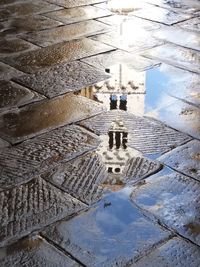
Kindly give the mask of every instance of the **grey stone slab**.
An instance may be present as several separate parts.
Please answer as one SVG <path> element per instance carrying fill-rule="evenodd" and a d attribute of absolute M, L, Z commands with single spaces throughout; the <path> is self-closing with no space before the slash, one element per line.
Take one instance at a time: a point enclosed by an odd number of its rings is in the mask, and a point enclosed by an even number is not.
<path fill-rule="evenodd" d="M 199 33 L 191 32 L 181 29 L 177 27 L 176 28 L 170 27 L 172 28 L 163 28 L 159 30 L 155 31 L 154 31 L 153 35 L 154 37 L 164 41 L 174 43 L 181 46 L 200 51 L 200 44 L 199 46 L 200 35 Z"/>
<path fill-rule="evenodd" d="M 176 100 L 174 103 L 163 107 L 159 109 L 156 109 L 146 114 L 147 116 L 152 117 L 163 122 L 168 125 L 180 131 L 188 134 L 198 139 L 200 139 L 200 109 L 192 105 L 186 103 L 180 100 Z"/>
<path fill-rule="evenodd" d="M 56 44 L 43 49 L 39 49 L 36 51 L 32 51 L 16 57 L 10 57 L 2 59 L 4 62 L 25 72 L 32 73 L 45 67 L 50 67 L 54 65 L 79 59 L 89 56 L 113 50 L 113 48 L 95 41 L 86 38 L 81 40 L 74 40 L 69 42 L 65 42 L 60 44 Z"/>
<path fill-rule="evenodd" d="M 14 39 L 1 39 L 0 42 L 0 58 L 11 56 L 14 56 L 29 51 L 38 49 L 38 46 L 36 46 L 26 41 L 16 38 Z"/>
<path fill-rule="evenodd" d="M 66 0 L 68 1 L 64 0 L 48 0 L 48 2 L 62 6 L 66 8 L 70 8 L 74 7 L 83 6 L 99 3 L 103 2 L 103 0 Z"/>
<path fill-rule="evenodd" d="M 32 137 L 67 124 L 73 123 L 90 117 L 99 114 L 105 110 L 103 105 L 93 101 L 81 96 L 65 95 L 65 96 L 54 98 L 51 100 L 41 101 L 37 103 L 32 104 L 19 109 L 16 109 L 2 113 L 0 116 L 0 136 L 1 136 L 12 143 L 18 143 Z"/>
<path fill-rule="evenodd" d="M 99 70 L 84 63 L 76 61 L 73 62 L 61 64 L 35 72 L 34 74 L 26 75 L 13 79 L 21 84 L 30 88 L 50 98 L 66 93 L 76 91 L 88 86 L 94 85 L 98 82 L 108 79 L 110 76 L 104 72 Z"/>
<path fill-rule="evenodd" d="M 152 7 L 150 8 L 141 10 L 134 12 L 134 14 L 137 18 L 138 17 L 162 23 L 166 25 L 172 25 L 179 22 L 183 21 L 192 17 L 194 15 L 184 14 L 178 13 L 173 11 L 158 7 Z"/>
<path fill-rule="evenodd" d="M 199 52 L 189 49 L 174 45 L 170 44 L 166 44 L 161 46 L 150 49 L 148 51 L 142 52 L 145 57 L 156 59 L 168 64 L 184 69 L 200 74 L 200 56 Z"/>
<path fill-rule="evenodd" d="M 12 67 L 8 65 L 1 62 L 0 63 L 0 80 L 10 80 L 11 78 L 23 75 L 23 72 L 20 71 L 15 69 Z"/>
<path fill-rule="evenodd" d="M 31 237 L 22 240 L 5 248 L 0 249 L 0 263 L 2 267 L 11 267 L 9 266 L 22 267 L 29 266 L 36 267 L 40 266 L 47 267 L 80 267 L 81 265 L 76 262 L 45 241 L 44 239 L 39 236 Z"/>
<path fill-rule="evenodd" d="M 199 247 L 183 239 L 176 237 L 175 237 L 159 247 L 146 256 L 141 259 L 134 264 L 130 265 L 130 267 L 153 267 L 157 266 L 164 267 L 176 267 L 191 266 L 196 267 L 200 265 L 200 259 L 199 257 L 200 251 Z"/>
<path fill-rule="evenodd" d="M 23 16 L 27 15 L 38 14 L 61 9 L 59 6 L 47 3 L 47 2 L 37 0 L 33 2 L 24 2 L 20 3 L 20 2 L 9 5 L 0 9 L 0 21 L 8 20 L 9 18 Z"/>
<path fill-rule="evenodd" d="M 111 126 L 111 123 L 117 120 L 122 121 L 127 129 L 128 133 L 128 146 L 136 149 L 140 151 L 145 154 L 163 153 L 188 141 L 192 139 L 186 135 L 165 126 L 164 124 L 144 118 L 140 117 L 121 111 L 109 111 L 109 112 L 102 114 L 84 121 L 80 122 L 80 124 L 98 134 L 102 135 L 107 133 Z"/>
<path fill-rule="evenodd" d="M 11 81 L 8 81 L 0 80 L 0 111 L 11 108 L 24 105 L 33 102 L 38 101 L 44 99 L 44 96 L 42 96 L 37 93 L 19 85 Z"/>
<path fill-rule="evenodd" d="M 43 227 L 63 218 L 64 217 L 68 217 L 76 213 L 82 209 L 86 207 L 84 204 L 58 189 L 53 186 L 45 181 L 41 179 L 35 179 L 26 184 L 22 185 L 16 188 L 11 189 L 0 192 L 1 198 L 1 211 L 0 218 L 1 224 L 0 247 L 4 246 L 15 241 L 20 238 L 27 235 L 32 232 L 43 228 Z"/>
<path fill-rule="evenodd" d="M 59 162 L 65 162 L 78 156 L 88 151 L 93 149 L 98 146 L 99 140 L 95 136 L 84 130 L 76 126 L 65 126 L 22 143 L 9 149 L 5 149 L 1 152 L 0 157 L 0 171 L 1 175 L 0 182 L 0 188 L 6 188 L 23 183 L 30 180 L 35 176 L 50 168 L 55 166 Z"/>
<path fill-rule="evenodd" d="M 47 46 L 66 41 L 68 41 L 97 34 L 109 31 L 110 27 L 100 22 L 94 21 L 83 21 L 85 22 L 81 22 L 55 28 L 36 32 L 31 33 L 23 35 L 23 37 L 22 38 L 28 41 L 43 47 L 47 47 Z"/>
<path fill-rule="evenodd" d="M 52 227 L 48 227 L 42 234 L 52 240 L 80 261 L 87 266 L 101 266 L 105 267 L 112 266 L 125 266 L 130 260 L 134 260 L 139 256 L 143 255 L 154 246 L 168 238 L 170 233 L 149 221 L 135 208 L 131 204 L 129 197 L 129 192 L 125 190 L 111 194 L 106 197 L 95 206 L 87 212 L 83 213 L 68 221 L 63 221 Z"/>
<path fill-rule="evenodd" d="M 182 22 L 176 25 L 179 26 L 181 28 L 192 31 L 197 32 L 199 33 L 200 31 L 200 17 L 196 17 L 198 18 L 193 18 L 189 20 Z"/>
<path fill-rule="evenodd" d="M 61 22 L 50 19 L 41 15 L 32 15 L 30 16 L 26 16 L 14 18 L 8 19 L 10 20 L 5 21 L 0 24 L 2 28 L 0 34 L 0 36 L 5 37 L 9 36 L 9 37 L 17 34 L 21 34 L 23 33 L 37 31 L 56 27 L 64 24 L 61 23 Z"/>
<path fill-rule="evenodd" d="M 106 10 L 103 10 L 99 8 L 92 6 L 87 6 L 83 7 L 78 7 L 74 8 L 66 9 L 61 10 L 52 12 L 45 14 L 45 16 L 56 20 L 65 23 L 63 24 L 68 24 L 82 21 L 94 19 L 96 18 L 108 16 L 112 14 L 112 13 Z"/>
<path fill-rule="evenodd" d="M 2 139 L 0 139 L 0 149 L 1 149 L 5 148 L 9 146 L 9 143 L 6 141 Z"/>
<path fill-rule="evenodd" d="M 181 172 L 194 178 L 200 180 L 200 142 L 196 140 L 193 140 L 188 143 L 169 152 L 159 158 L 160 161 L 176 170 Z"/>
<path fill-rule="evenodd" d="M 200 208 L 199 203 L 199 199 L 200 183 L 191 178 L 181 175 L 177 173 L 173 173 L 169 175 L 167 175 L 148 178 L 142 185 L 138 185 L 133 188 L 132 197 L 131 195 L 132 200 L 136 205 L 144 210 L 153 218 L 157 221 L 159 219 L 160 223 L 165 225 L 169 228 L 174 230 L 181 235 L 185 237 L 198 245 L 200 244 L 199 220 Z"/>

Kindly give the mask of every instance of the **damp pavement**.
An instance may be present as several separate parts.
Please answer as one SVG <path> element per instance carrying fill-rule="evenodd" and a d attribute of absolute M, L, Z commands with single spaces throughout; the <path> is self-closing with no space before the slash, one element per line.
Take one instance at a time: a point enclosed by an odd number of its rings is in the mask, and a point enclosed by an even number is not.
<path fill-rule="evenodd" d="M 1 0 L 0 5 L 0 267 L 7 267 L 145 267 L 200 267 L 200 2 L 196 0 L 125 0 L 121 1 L 87 0 Z"/>

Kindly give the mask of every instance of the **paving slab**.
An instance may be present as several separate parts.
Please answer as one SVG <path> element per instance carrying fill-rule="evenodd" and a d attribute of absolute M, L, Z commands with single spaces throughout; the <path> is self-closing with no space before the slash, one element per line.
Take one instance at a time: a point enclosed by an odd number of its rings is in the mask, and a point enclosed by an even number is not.
<path fill-rule="evenodd" d="M 0 136 L 1 136 L 12 143 L 18 143 L 25 140 L 35 136 L 53 129 L 58 128 L 64 125 L 73 123 L 90 117 L 98 114 L 106 110 L 104 108 L 100 103 L 98 103 L 81 96 L 67 95 L 59 97 L 33 104 L 17 109 L 5 112 L 0 116 Z"/>
<path fill-rule="evenodd" d="M 199 52 L 189 49 L 178 46 L 171 44 L 167 44 L 160 46 L 150 49 L 149 50 L 142 53 L 144 56 L 149 58 L 156 59 L 168 64 L 184 69 L 200 74 L 200 57 Z"/>
<path fill-rule="evenodd" d="M 8 147 L 10 144 L 6 141 L 0 138 L 0 149 L 2 149 Z"/>
<path fill-rule="evenodd" d="M 181 175 L 177 173 L 173 173 L 169 175 L 159 176 L 152 176 L 145 181 L 142 185 L 138 185 L 133 188 L 132 196 L 131 196 L 133 203 L 144 210 L 148 212 L 149 216 L 150 216 L 161 223 L 174 230 L 179 234 L 190 240 L 198 245 L 200 244 L 199 217 L 200 210 L 199 205 L 199 199 L 200 183 L 191 178 Z"/>
<path fill-rule="evenodd" d="M 26 104 L 44 99 L 44 96 L 40 95 L 37 93 L 19 85 L 11 81 L 8 81 L 0 80 L 0 111 L 11 108 L 21 106 Z"/>
<path fill-rule="evenodd" d="M 48 0 L 48 2 L 53 3 L 57 5 L 64 6 L 62 7 L 69 8 L 81 6 L 85 6 L 89 5 L 103 2 L 105 0 L 66 0 L 68 1 L 64 0 Z"/>
<path fill-rule="evenodd" d="M 99 70 L 84 63 L 76 61 L 73 62 L 61 64 L 54 66 L 50 68 L 46 68 L 36 72 L 34 74 L 21 76 L 13 80 L 36 91 L 50 98 L 66 93 L 76 91 L 88 86 L 92 85 L 105 80 L 111 77 L 104 72 Z"/>
<path fill-rule="evenodd" d="M 56 11 L 48 13 L 45 14 L 46 17 L 59 21 L 65 24 L 69 24 L 97 18 L 102 17 L 108 16 L 112 14 L 111 12 L 92 6 L 85 6 L 83 7 L 78 7 Z"/>
<path fill-rule="evenodd" d="M 133 115 L 122 111 L 114 110 L 108 112 L 80 122 L 80 125 L 82 125 L 88 129 L 92 130 L 95 133 L 100 135 L 105 134 L 110 130 L 111 124 L 117 120 L 123 122 L 127 130 L 128 134 L 128 144 L 129 146 L 138 150 L 145 154 L 163 153 L 170 150 L 175 147 L 185 143 L 191 139 L 186 135 L 177 131 L 167 127 L 163 124 L 149 119 Z"/>
<path fill-rule="evenodd" d="M 47 3 L 48 2 L 40 1 L 37 0 L 33 2 L 24 2 L 20 3 L 20 2 L 9 5 L 0 9 L 0 21 L 2 21 L 6 20 L 10 18 L 22 16 L 35 14 L 39 14 L 55 10 L 58 10 L 62 8 L 56 5 Z"/>
<path fill-rule="evenodd" d="M 46 47 L 53 44 L 60 43 L 64 41 L 69 41 L 74 39 L 78 39 L 82 37 L 85 37 L 109 31 L 110 30 L 110 26 L 108 26 L 100 22 L 98 22 L 93 20 L 91 21 L 86 21 L 72 24 L 65 26 L 56 27 L 56 28 L 39 31 L 26 34 L 25 34 L 21 37 L 26 40 L 42 47 Z"/>
<path fill-rule="evenodd" d="M 200 17 L 196 17 L 198 18 L 193 18 L 184 22 L 182 22 L 176 25 L 179 27 L 187 30 L 193 31 L 199 33 L 200 31 Z"/>
<path fill-rule="evenodd" d="M 1 152 L 0 157 L 0 171 L 1 175 L 0 182 L 0 188 L 6 188 L 19 185 L 30 180 L 35 176 L 50 168 L 55 166 L 58 162 L 66 162 L 80 155 L 97 147 L 99 143 L 99 141 L 95 136 L 79 127 L 75 126 L 66 126 L 47 133 L 40 136 L 26 141 L 10 149 L 5 149 Z"/>
<path fill-rule="evenodd" d="M 0 80 L 10 80 L 11 78 L 23 75 L 23 72 L 20 71 L 8 65 L 3 63 L 4 62 L 0 62 Z"/>
<path fill-rule="evenodd" d="M 45 67 L 50 67 L 62 63 L 67 62 L 97 54 L 113 50 L 113 48 L 109 46 L 100 43 L 96 41 L 85 38 L 81 40 L 74 40 L 69 42 L 65 42 L 58 44 L 53 45 L 46 48 L 40 49 L 26 53 L 20 56 L 14 57 L 9 57 L 2 59 L 3 62 L 8 64 L 14 67 L 27 73 L 33 73 Z"/>
<path fill-rule="evenodd" d="M 176 170 L 181 172 L 194 178 L 200 180 L 200 142 L 196 140 L 194 140 L 182 146 L 175 149 L 159 158 L 160 161 Z"/>
<path fill-rule="evenodd" d="M 170 126 L 182 132 L 184 132 L 190 135 L 195 138 L 200 139 L 200 110 L 199 108 L 192 105 L 186 103 L 180 100 L 176 100 L 175 102 L 159 109 L 156 109 L 146 114 L 149 117 L 151 117 L 161 121 Z"/>
<path fill-rule="evenodd" d="M 158 22 L 167 25 L 172 25 L 179 22 L 183 21 L 192 17 L 192 13 L 191 15 L 187 14 L 183 14 L 179 13 L 173 11 L 158 7 L 153 7 L 149 8 L 141 10 L 134 12 L 134 16 L 146 19 L 152 21 Z"/>
<path fill-rule="evenodd" d="M 86 206 L 82 203 L 69 195 L 56 188 L 50 184 L 41 179 L 35 179 L 26 184 L 20 186 L 16 188 L 11 189 L 0 192 L 1 198 L 1 224 L 0 247 L 4 246 L 28 234 L 65 217 L 68 217 L 72 215 L 85 208 Z"/>
<path fill-rule="evenodd" d="M 150 253 L 150 254 L 136 262 L 135 264 L 130 265 L 130 267 L 153 267 L 158 266 L 167 267 L 174 267 L 191 266 L 196 267 L 200 265 L 200 260 L 199 255 L 200 251 L 199 247 L 183 239 L 176 237 L 174 237 L 174 238 L 168 241 L 164 244 Z"/>
<path fill-rule="evenodd" d="M 42 234 L 57 244 L 75 257 L 85 265 L 88 266 L 101 266 L 105 267 L 112 266 L 125 266 L 130 259 L 134 260 L 139 256 L 143 255 L 157 244 L 167 239 L 170 235 L 170 233 L 149 221 L 135 208 L 130 203 L 128 190 L 125 190 L 109 195 L 102 200 L 94 207 L 87 212 L 83 213 L 68 221 L 63 221 L 54 226 L 48 228 Z"/>
<path fill-rule="evenodd" d="M 43 239 L 39 235 L 34 237 L 30 237 L 22 240 L 16 243 L 5 248 L 0 249 L 0 263 L 2 267 L 9 267 L 14 265 L 16 267 L 34 266 L 53 267 L 80 267 L 81 265 L 76 262 L 69 257 L 65 255 L 57 249 L 48 243 Z"/>

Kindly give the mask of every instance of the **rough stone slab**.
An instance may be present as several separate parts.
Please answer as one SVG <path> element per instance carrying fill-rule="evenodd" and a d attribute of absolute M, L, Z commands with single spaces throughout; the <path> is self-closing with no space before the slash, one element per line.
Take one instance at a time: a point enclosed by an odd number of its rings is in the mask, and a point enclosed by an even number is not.
<path fill-rule="evenodd" d="M 175 149 L 159 158 L 160 161 L 165 163 L 167 165 L 185 174 L 193 177 L 200 180 L 200 142 L 195 140 L 194 140 L 182 146 Z"/>
<path fill-rule="evenodd" d="M 178 26 L 181 28 L 188 30 L 195 31 L 193 32 L 198 32 L 199 34 L 200 30 L 200 17 L 196 17 L 198 18 L 193 18 L 189 20 L 182 22 L 177 25 Z"/>
<path fill-rule="evenodd" d="M 164 41 L 167 42 L 173 43 L 181 46 L 200 51 L 199 41 L 200 37 L 200 34 L 198 33 L 187 31 L 183 29 L 177 28 L 173 27 L 175 28 L 170 27 L 172 28 L 163 28 L 159 30 L 155 31 L 154 31 L 153 35 L 154 37 Z"/>
<path fill-rule="evenodd" d="M 1 224 L 0 231 L 0 247 L 4 246 L 32 232 L 63 218 L 64 217 L 68 217 L 86 207 L 86 206 L 79 201 L 75 199 L 69 195 L 63 192 L 41 179 L 36 179 L 31 181 L 27 184 L 21 185 L 19 187 L 4 191 L 0 192 L 0 196 L 1 202 L 0 201 L 1 211 L 0 220 Z"/>
<path fill-rule="evenodd" d="M 31 238 L 27 238 L 5 248 L 0 249 L 0 263 L 2 267 L 11 267 L 9 266 L 22 267 L 29 266 L 36 267 L 40 266 L 47 267 L 80 267 L 80 265 L 76 262 L 45 241 L 45 240 L 38 236 Z"/>
<path fill-rule="evenodd" d="M 5 148 L 9 146 L 9 143 L 6 141 L 0 138 L 0 149 L 1 149 Z"/>
<path fill-rule="evenodd" d="M 200 260 L 199 256 L 200 252 L 200 248 L 189 242 L 183 239 L 175 237 L 159 247 L 146 256 L 141 259 L 134 264 L 130 265 L 130 267 L 153 267 L 158 266 L 163 267 L 167 266 L 172 267 L 176 267 L 189 266 L 196 267 L 200 265 Z"/>
<path fill-rule="evenodd" d="M 104 52 L 113 50 L 113 48 L 111 47 L 89 39 L 83 39 L 81 40 L 75 40 L 68 42 L 64 42 L 60 44 L 56 44 L 43 49 L 39 49 L 36 51 L 32 51 L 24 54 L 20 56 L 14 57 L 4 58 L 3 61 L 16 68 L 25 72 L 32 73 L 45 67 L 50 67 L 54 65 L 79 59 Z"/>
<path fill-rule="evenodd" d="M 99 3 L 104 1 L 102 0 L 66 0 L 68 1 L 64 0 L 48 0 L 48 2 L 62 6 L 66 8 L 78 7 L 79 6 L 83 6 Z"/>
<path fill-rule="evenodd" d="M 11 78 L 23 75 L 23 72 L 21 72 L 17 70 L 12 67 L 1 62 L 0 63 L 0 80 L 10 80 Z"/>
<path fill-rule="evenodd" d="M 37 31 L 55 27 L 62 25 L 63 25 L 61 22 L 50 19 L 41 15 L 34 15 L 30 16 L 26 16 L 14 18 L 8 19 L 10 20 L 5 21 L 0 24 L 2 27 L 0 34 L 0 36 L 9 36 L 9 37 L 16 34 L 21 34 L 23 33 Z"/>
<path fill-rule="evenodd" d="M 14 56 L 19 54 L 24 53 L 29 51 L 38 49 L 38 46 L 36 46 L 26 41 L 16 38 L 12 39 L 1 39 L 0 42 L 0 58 L 11 56 Z"/>
<path fill-rule="evenodd" d="M 79 7 L 67 9 L 60 10 L 58 11 L 52 12 L 45 14 L 45 16 L 56 20 L 65 23 L 63 24 L 68 24 L 82 21 L 108 16 L 112 14 L 111 12 L 92 6 L 86 6 L 84 7 Z"/>
<path fill-rule="evenodd" d="M 34 101 L 42 100 L 44 97 L 35 92 L 31 91 L 30 90 L 15 83 L 11 81 L 6 81 L 0 80 L 0 111 L 6 109 L 27 104 L 31 102 L 36 102 Z"/>
<path fill-rule="evenodd" d="M 111 111 L 106 113 L 105 113 L 81 122 L 80 124 L 89 129 L 93 131 L 97 134 L 107 134 L 112 122 L 116 120 L 123 121 L 124 125 L 128 130 L 128 146 L 132 147 L 140 151 L 145 154 L 163 153 L 190 140 L 190 138 L 186 135 L 169 128 L 162 124 L 155 121 L 150 120 L 146 118 L 138 117 L 128 113 L 120 111 Z"/>
<path fill-rule="evenodd" d="M 84 63 L 76 61 L 73 62 L 61 64 L 35 72 L 35 73 L 30 75 L 26 75 L 13 79 L 21 84 L 30 88 L 50 98 L 66 93 L 76 91 L 89 86 L 93 85 L 97 83 L 105 80 L 111 77 L 104 72 L 99 70 Z"/>
<path fill-rule="evenodd" d="M 2 7 L 0 11 L 0 21 L 6 20 L 13 17 L 25 16 L 26 15 L 38 14 L 61 9 L 59 6 L 47 3 L 47 2 L 35 0 L 34 2 L 25 2 L 19 3 L 21 2 L 15 3 L 17 4 L 14 3 L 5 7 Z"/>
<path fill-rule="evenodd" d="M 144 254 L 154 246 L 169 237 L 170 233 L 149 221 L 135 208 L 134 208 L 129 199 L 129 192 L 125 190 L 109 195 L 87 212 L 83 213 L 68 221 L 63 221 L 52 227 L 48 227 L 43 234 L 55 242 L 64 249 L 69 252 L 80 261 L 87 266 L 101 266 L 105 267 L 112 266 L 117 266 L 121 267 L 126 265 L 128 261 Z"/>
<path fill-rule="evenodd" d="M 168 125 L 182 132 L 184 132 L 198 139 L 200 139 L 200 109 L 192 105 L 185 103 L 184 102 L 180 100 L 176 100 L 174 103 L 159 109 L 156 109 L 146 114 L 147 116 L 152 117 L 163 122 Z"/>
<path fill-rule="evenodd" d="M 95 148 L 99 144 L 99 140 L 93 135 L 77 126 L 67 126 L 54 130 L 48 133 L 35 138 L 24 142 L 10 149 L 5 149 L 1 152 L 0 157 L 0 171 L 1 175 L 0 180 L 0 188 L 7 188 L 11 186 L 20 184 L 25 182 L 31 179 L 36 175 L 43 172 L 51 167 L 53 168 L 57 163 L 61 162 L 65 162 L 78 156 L 86 152 Z"/>
<path fill-rule="evenodd" d="M 173 11 L 158 7 L 153 7 L 149 8 L 141 10 L 134 12 L 134 16 L 158 22 L 168 25 L 170 25 L 183 21 L 192 17 L 193 16 L 188 14 L 184 14 L 178 13 Z"/>
<path fill-rule="evenodd" d="M 200 223 L 199 221 L 200 207 L 199 203 L 200 183 L 191 178 L 181 175 L 177 173 L 173 173 L 173 174 L 161 176 L 153 176 L 147 179 L 143 185 L 138 185 L 134 188 L 131 196 L 132 200 L 135 204 L 149 213 L 149 216 L 153 216 L 157 220 L 158 218 L 162 225 L 163 223 L 183 236 L 189 239 L 200 246 L 200 233 L 199 228 Z"/>
<path fill-rule="evenodd" d="M 56 28 L 25 34 L 21 37 L 28 41 L 38 45 L 42 47 L 47 47 L 47 46 L 62 42 L 89 36 L 100 33 L 109 31 L 110 30 L 110 26 L 108 26 L 100 22 L 98 22 L 93 20 L 91 21 L 86 21 L 72 24 L 65 26 L 61 26 Z"/>
<path fill-rule="evenodd" d="M 171 65 L 184 69 L 200 74 L 200 56 L 199 52 L 189 49 L 174 45 L 170 44 L 166 44 L 161 46 L 150 49 L 148 51 L 144 52 L 143 53 L 144 56 L 149 58 L 156 59 Z"/>
<path fill-rule="evenodd" d="M 0 136 L 1 136 L 12 143 L 18 143 L 32 137 L 67 124 L 73 123 L 90 117 L 102 112 L 105 110 L 103 105 L 93 101 L 81 96 L 66 95 L 61 97 L 55 98 L 30 105 L 26 106 L 22 108 L 9 111 L 3 113 L 0 117 Z"/>

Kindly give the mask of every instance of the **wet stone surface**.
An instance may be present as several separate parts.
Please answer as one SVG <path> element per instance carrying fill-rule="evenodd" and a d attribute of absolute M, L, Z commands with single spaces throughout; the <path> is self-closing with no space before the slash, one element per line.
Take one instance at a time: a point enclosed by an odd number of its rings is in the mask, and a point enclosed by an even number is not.
<path fill-rule="evenodd" d="M 159 247 L 159 248 L 151 252 L 150 254 L 136 262 L 136 263 L 130 266 L 131 267 L 143 267 L 168 266 L 173 267 L 192 266 L 196 267 L 200 265 L 200 261 L 199 256 L 200 250 L 198 246 L 196 246 L 190 242 L 187 241 L 180 238 L 175 237 Z"/>
<path fill-rule="evenodd" d="M 12 67 L 1 62 L 0 63 L 0 80 L 10 80 L 11 78 L 23 75 L 23 72 L 20 71 L 15 69 Z"/>
<path fill-rule="evenodd" d="M 44 97 L 38 94 L 37 93 L 19 85 L 11 81 L 8 81 L 0 80 L 0 111 L 10 108 L 18 106 L 21 106 L 26 104 L 44 99 Z"/>
<path fill-rule="evenodd" d="M 38 266 L 51 267 L 81 267 L 78 263 L 73 260 L 45 241 L 45 240 L 38 236 L 27 238 L 21 241 L 9 246 L 5 248 L 0 249 L 0 262 L 1 266 L 5 267 L 9 267 L 13 265 L 13 262 L 15 267 L 30 266 L 34 267 Z"/>
<path fill-rule="evenodd" d="M 83 6 L 99 3 L 103 1 L 104 0 L 67 0 L 69 1 L 63 0 L 48 0 L 48 2 L 52 3 L 57 4 L 66 8 L 70 8 L 79 6 Z"/>
<path fill-rule="evenodd" d="M 65 26 L 61 26 L 53 29 L 40 31 L 23 35 L 22 39 L 23 38 L 28 41 L 38 45 L 42 47 L 46 47 L 53 44 L 60 43 L 64 41 L 69 41 L 71 40 L 89 36 L 100 33 L 109 31 L 110 27 L 100 22 L 94 21 L 87 21 L 85 22 L 80 22 Z"/>
<path fill-rule="evenodd" d="M 1 136 L 12 143 L 17 143 L 29 138 L 59 127 L 68 124 L 79 121 L 84 119 L 95 115 L 104 111 L 104 107 L 98 103 L 94 103 L 90 100 L 81 96 L 65 95 L 65 96 L 54 98 L 50 101 L 46 100 L 35 104 L 26 106 L 20 109 L 13 110 L 0 115 L 0 136 Z"/>
<path fill-rule="evenodd" d="M 48 228 L 42 234 L 63 248 L 87 266 L 125 266 L 128 262 L 133 261 L 138 257 L 144 254 L 158 243 L 163 241 L 169 237 L 169 232 L 152 223 L 143 217 L 141 213 L 135 208 L 134 208 L 129 199 L 130 190 L 124 189 L 122 191 L 109 195 L 103 199 L 95 206 L 87 212 L 83 213 L 68 221 L 64 221 Z"/>
<path fill-rule="evenodd" d="M 36 91 L 50 98 L 66 93 L 76 91 L 81 89 L 87 86 L 90 86 L 97 83 L 107 79 L 111 77 L 104 72 L 99 70 L 84 63 L 79 62 L 75 61 L 71 63 L 66 63 L 57 65 L 50 68 L 43 69 L 30 75 L 26 75 L 15 78 L 15 81 Z"/>
<path fill-rule="evenodd" d="M 47 225 L 64 217 L 68 217 L 86 207 L 85 205 L 80 202 L 69 195 L 57 189 L 50 184 L 41 179 L 35 179 L 26 184 L 22 185 L 17 188 L 7 190 L 0 192 L 1 198 L 1 212 L 0 216 L 1 220 L 1 224 L 0 247 L 1 247 L 13 242 L 21 237 L 25 236 L 31 232 L 38 230 Z"/>
<path fill-rule="evenodd" d="M 200 180 L 200 142 L 196 140 L 194 140 L 180 147 L 175 149 L 159 158 L 160 161 L 171 167 L 176 170 L 181 172 L 194 178 Z"/>
<path fill-rule="evenodd" d="M 198 17 L 196 18 L 192 18 L 194 19 L 188 20 L 186 21 L 178 24 L 177 26 L 179 26 L 181 28 L 188 30 L 195 31 L 193 32 L 198 32 L 199 34 L 200 30 L 200 18 Z"/>
<path fill-rule="evenodd" d="M 66 126 L 61 128 L 42 135 L 33 139 L 24 142 L 16 146 L 11 149 L 5 149 L 1 152 L 0 157 L 0 171 L 1 175 L 0 182 L 0 188 L 6 188 L 23 183 L 30 180 L 35 176 L 51 167 L 54 167 L 57 163 L 61 162 L 65 162 L 78 156 L 88 151 L 93 149 L 98 146 L 99 140 L 93 135 L 77 126 Z"/>
<path fill-rule="evenodd" d="M 16 57 L 12 57 L 4 58 L 3 61 L 16 68 L 20 70 L 25 72 L 32 73 L 45 67 L 50 67 L 62 63 L 75 60 L 75 59 L 79 59 L 100 53 L 113 50 L 113 48 L 95 41 L 86 38 L 81 40 L 76 40 L 53 45 L 46 48 L 40 49 L 36 51 L 29 52 L 22 55 Z"/>
<path fill-rule="evenodd" d="M 173 229 L 178 233 L 183 236 L 190 240 L 198 245 L 200 244 L 199 215 L 200 211 L 199 206 L 199 199 L 200 183 L 191 178 L 181 175 L 177 173 L 172 174 L 163 176 L 152 177 L 147 179 L 143 185 L 139 185 L 134 188 L 131 196 L 133 203 L 134 203 L 141 208 L 146 211 L 148 211 L 149 216 L 153 216 L 155 220 L 159 219 L 160 223 L 164 224 Z"/>
<path fill-rule="evenodd" d="M 9 146 L 9 143 L 6 141 L 0 138 L 0 149 L 1 149 L 5 148 Z"/>

